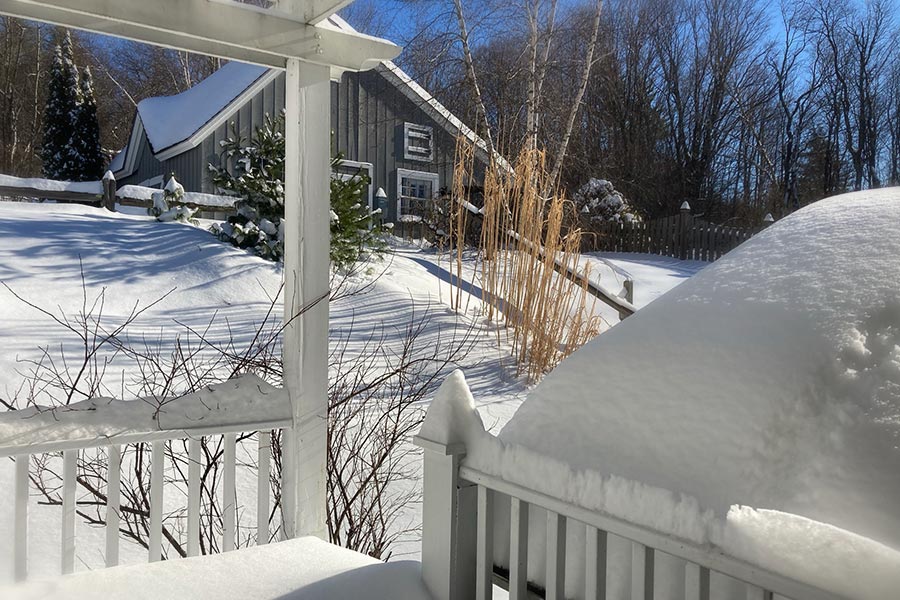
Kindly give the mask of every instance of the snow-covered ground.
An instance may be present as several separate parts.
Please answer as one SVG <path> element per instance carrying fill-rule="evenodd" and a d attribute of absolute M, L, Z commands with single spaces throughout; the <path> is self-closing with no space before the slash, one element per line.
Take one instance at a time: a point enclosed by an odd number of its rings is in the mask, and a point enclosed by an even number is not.
<path fill-rule="evenodd" d="M 103 318 L 108 327 L 124 321 L 135 308 L 142 309 L 165 296 L 129 328 L 131 340 L 150 340 L 166 349 L 184 328 L 209 329 L 208 337 L 246 343 L 265 315 L 282 279 L 279 266 L 223 244 L 201 229 L 175 223 L 159 223 L 142 215 L 114 214 L 95 208 L 58 204 L 0 203 L 0 279 L 10 289 L 0 288 L 0 398 L 9 401 L 26 393 L 20 385 L 41 348 L 75 347 L 52 320 L 20 300 L 15 295 L 58 314 L 74 315 L 103 291 Z M 399 340 L 410 321 L 428 319 L 424 340 L 445 340 L 469 331 L 477 341 L 462 363 L 488 428 L 497 432 L 512 417 L 528 389 L 524 379 L 518 376 L 504 336 L 481 317 L 480 290 L 471 256 L 464 261 L 464 289 L 458 313 L 452 310 L 449 260 L 415 245 L 397 242 L 393 254 L 371 267 L 375 282 L 363 292 L 331 304 L 332 337 L 351 335 L 350 349 L 364 347 L 373 328 L 385 328 L 389 342 Z M 681 282 L 701 266 L 658 257 L 600 255 L 595 260 L 594 276 L 610 287 L 621 286 L 622 270 L 635 277 L 636 304 L 641 305 Z M 59 572 L 59 508 L 40 505 L 32 497 L 29 531 L 31 571 L 38 576 Z M 102 565 L 103 530 L 78 523 L 77 571 Z M 0 505 L 12 507 L 12 462 L 0 460 Z M 419 549 L 415 534 L 405 538 L 393 548 L 395 557 L 416 557 Z M 147 551 L 125 542 L 122 549 L 123 563 L 143 562 Z M 10 577 L 9 543 L 0 543 L 0 581 Z M 11 540 L 12 510 L 0 511 L 0 540 Z M 133 373 L 116 371 L 108 390 L 111 396 Z M 411 525 L 419 519 L 417 506 L 404 516 Z M 613 312 L 603 307 L 610 321 L 618 321 Z M 255 492 L 247 489 L 243 497 L 253 499 Z M 86 293 L 82 296 L 82 264 Z"/>
<path fill-rule="evenodd" d="M 96 573 L 81 574 L 49 581 L 40 581 L 6 590 L 0 589 L 0 595 L 7 600 L 194 600 L 212 598 L 219 600 L 324 600 L 354 598 L 373 600 L 426 600 L 430 598 L 421 579 L 419 564 L 413 561 L 382 562 L 312 538 L 307 537 L 230 553 L 129 567 L 120 567 Z"/>

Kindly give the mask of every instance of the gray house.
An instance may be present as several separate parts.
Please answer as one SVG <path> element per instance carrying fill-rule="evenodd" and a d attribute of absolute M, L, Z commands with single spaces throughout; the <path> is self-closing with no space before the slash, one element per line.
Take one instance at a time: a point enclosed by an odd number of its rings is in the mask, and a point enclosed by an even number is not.
<path fill-rule="evenodd" d="M 457 137 L 463 135 L 476 144 L 478 161 L 482 167 L 487 163 L 486 143 L 392 62 L 385 62 L 372 71 L 342 74 L 339 81 L 332 81 L 331 109 L 332 151 L 344 156 L 341 176 L 362 169 L 370 173 L 369 206 L 375 208 L 379 203 L 375 193 L 380 189 L 386 193 L 385 219 L 393 221 L 416 216 L 441 188 L 451 187 Z M 114 158 L 109 166 L 120 185 L 162 186 L 164 176 L 173 173 L 187 191 L 216 193 L 209 179 L 208 164 L 219 164 L 220 142 L 237 130 L 246 138 L 264 121 L 265 115 L 279 115 L 284 106 L 285 75 L 282 71 L 232 61 L 191 89 L 175 96 L 148 98 L 139 103 L 128 145 Z M 353 29 L 342 20 L 332 16 L 332 23 L 340 28 Z"/>

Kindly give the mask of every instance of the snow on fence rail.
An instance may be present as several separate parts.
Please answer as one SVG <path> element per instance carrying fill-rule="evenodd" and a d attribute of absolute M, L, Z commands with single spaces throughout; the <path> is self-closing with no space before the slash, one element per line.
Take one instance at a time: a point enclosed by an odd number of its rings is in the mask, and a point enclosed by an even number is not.
<path fill-rule="evenodd" d="M 769 214 L 760 227 L 742 228 L 714 224 L 691 215 L 689 206 L 686 202 L 678 214 L 645 222 L 604 222 L 594 225 L 594 235 L 585 235 L 583 239 L 591 251 L 649 253 L 687 260 L 714 261 L 764 229 L 772 222 Z"/>
<path fill-rule="evenodd" d="M 151 444 L 149 500 L 148 560 L 152 562 L 162 559 L 165 445 L 174 440 L 188 440 L 187 556 L 195 556 L 200 552 L 201 466 L 201 440 L 206 436 L 223 436 L 223 551 L 234 550 L 236 543 L 236 440 L 239 433 L 258 432 L 257 461 L 257 544 L 266 544 L 269 538 L 271 451 L 272 434 L 292 426 L 291 407 L 286 391 L 270 386 L 255 376 L 247 375 L 170 401 L 93 399 L 54 408 L 32 407 L 0 414 L 0 458 L 15 457 L 15 488 L 13 556 L 15 580 L 24 580 L 28 573 L 28 503 L 31 477 L 30 466 L 33 455 L 63 452 L 62 500 L 61 570 L 64 575 L 75 571 L 75 533 L 79 451 L 105 448 L 108 457 L 106 500 L 106 567 L 116 566 L 119 561 L 121 481 L 123 446 L 130 444 Z"/>
<path fill-rule="evenodd" d="M 160 189 L 133 185 L 118 186 L 110 172 L 101 181 L 73 182 L 34 178 L 22 178 L 5 175 L 0 175 L 0 197 L 7 197 L 33 199 L 44 199 L 101 206 L 114 211 L 116 203 L 125 206 L 149 208 L 153 205 L 152 194 L 161 193 Z M 235 197 L 191 192 L 186 192 L 180 204 L 206 212 L 217 213 L 230 212 L 234 210 Z"/>

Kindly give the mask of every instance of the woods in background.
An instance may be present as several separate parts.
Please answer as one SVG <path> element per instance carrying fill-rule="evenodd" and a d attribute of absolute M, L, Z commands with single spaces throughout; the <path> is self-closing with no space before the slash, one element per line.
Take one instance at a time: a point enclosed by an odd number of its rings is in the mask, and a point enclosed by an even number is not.
<path fill-rule="evenodd" d="M 401 65 L 459 115 L 496 141 L 501 151 L 512 155 L 536 136 L 536 144 L 553 155 L 565 142 L 569 110 L 579 99 L 585 62 L 592 55 L 590 72 L 561 170 L 562 184 L 572 192 L 594 177 L 612 181 L 646 218 L 672 215 L 686 199 L 697 213 L 714 222 L 757 225 L 767 211 L 778 217 L 817 199 L 845 191 L 900 184 L 900 70 L 894 0 L 800 0 L 779 5 L 752 0 L 607 0 L 603 5 L 595 51 L 591 53 L 597 0 L 563 3 L 554 0 L 488 1 L 436 0 L 409 3 L 429 16 L 428 26 L 409 41 Z M 466 18 L 465 32 L 478 85 L 476 93 L 456 17 L 460 8 Z"/>
<path fill-rule="evenodd" d="M 137 103 L 147 97 L 172 94 L 184 91 L 204 78 L 220 66 L 218 59 L 179 52 L 93 34 L 71 31 L 72 59 L 82 72 L 86 67 L 91 73 L 105 167 L 108 158 L 127 143 Z M 65 37 L 64 30 L 45 24 L 0 16 L 0 173 L 22 176 L 39 176 L 43 173 L 42 148 L 44 133 L 44 115 L 56 45 Z M 85 81 L 82 73 L 80 79 L 83 85 Z"/>
<path fill-rule="evenodd" d="M 398 30 L 379 0 L 357 0 L 345 14 L 361 31 L 394 37 L 406 47 L 398 62 L 423 86 L 510 157 L 528 146 L 545 150 L 564 187 L 573 192 L 593 178 L 611 181 L 646 219 L 673 214 L 686 199 L 697 213 L 716 223 L 757 224 L 767 211 L 778 217 L 819 198 L 851 190 L 900 184 L 900 53 L 897 49 L 896 0 L 784 0 L 780 5 L 754 0 L 520 0 L 391 0 L 404 17 L 405 29 Z M 126 144 L 136 104 L 145 97 L 183 92 L 220 66 L 219 60 L 73 31 L 73 60 L 93 72 L 101 141 L 106 158 Z M 57 28 L 0 17 L 0 173 L 26 176 L 40 174 L 44 114 Z"/>

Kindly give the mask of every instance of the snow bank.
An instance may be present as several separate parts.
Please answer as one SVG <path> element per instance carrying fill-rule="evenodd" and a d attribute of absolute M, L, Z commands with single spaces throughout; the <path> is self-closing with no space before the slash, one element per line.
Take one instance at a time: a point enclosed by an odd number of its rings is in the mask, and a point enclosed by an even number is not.
<path fill-rule="evenodd" d="M 230 62 L 195 86 L 175 96 L 147 98 L 138 104 L 138 111 L 147 136 L 155 153 L 186 140 L 213 118 L 270 69 L 264 67 L 236 62 Z"/>
<path fill-rule="evenodd" d="M 273 422 L 290 421 L 292 416 L 289 398 L 283 389 L 273 387 L 254 375 L 245 375 L 192 394 L 165 401 L 152 398 L 125 401 L 106 398 L 95 398 L 59 407 L 31 407 L 16 411 L 0 412 L 0 455 L 12 455 L 25 449 L 62 442 L 102 444 L 109 437 L 137 436 L 162 430 L 186 431 L 201 428 L 217 428 Z"/>
<path fill-rule="evenodd" d="M 864 598 L 884 598 L 878 591 L 900 585 L 900 447 L 900 191 L 895 189 L 845 195 L 819 202 L 781 221 L 575 353 L 539 384 L 496 440 L 486 438 L 476 429 L 451 434 L 472 441 L 466 463 L 544 493 L 697 543 L 718 545 L 737 556 L 807 582 Z M 858 587 L 863 574 L 869 587 Z"/>
<path fill-rule="evenodd" d="M 345 598 L 429 600 L 429 596 L 422 582 L 419 563 L 411 561 L 384 563 L 365 555 L 332 545 L 313 537 L 298 539 L 221 554 L 79 573 L 46 582 L 33 582 L 16 587 L 0 588 L 0 597 L 12 600 L 73 600 L 101 598 L 139 600 L 215 598 L 219 600 L 317 600 Z"/>

